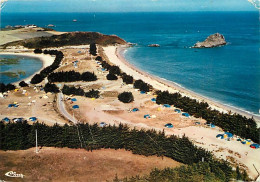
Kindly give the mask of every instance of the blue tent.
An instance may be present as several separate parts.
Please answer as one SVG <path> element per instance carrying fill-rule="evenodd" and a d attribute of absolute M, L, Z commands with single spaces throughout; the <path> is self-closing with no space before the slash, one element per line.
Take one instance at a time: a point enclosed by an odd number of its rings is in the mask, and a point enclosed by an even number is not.
<path fill-rule="evenodd" d="M 8 106 L 9 108 L 14 106 L 14 104 L 9 104 Z"/>
<path fill-rule="evenodd" d="M 260 145 L 255 143 L 253 144 L 251 144 L 250 147 L 253 148 L 257 149 L 260 148 Z"/>
<path fill-rule="evenodd" d="M 182 113 L 182 116 L 189 117 L 191 116 L 187 113 Z"/>
<path fill-rule="evenodd" d="M 72 108 L 75 109 L 79 108 L 79 106 L 77 105 L 73 105 Z"/>
<path fill-rule="evenodd" d="M 74 102 L 78 100 L 76 98 L 72 98 L 72 99 L 70 100 Z"/>
<path fill-rule="evenodd" d="M 29 120 L 34 122 L 35 121 L 38 119 L 35 117 L 30 117 Z"/>
<path fill-rule="evenodd" d="M 215 128 L 215 125 L 213 124 L 210 125 L 211 128 Z"/>
<path fill-rule="evenodd" d="M 165 123 L 165 127 L 169 128 L 173 128 L 173 125 L 171 123 L 167 123 L 166 125 Z"/>
<path fill-rule="evenodd" d="M 172 107 L 168 104 L 164 104 L 163 107 L 169 108 Z"/>
<path fill-rule="evenodd" d="M 144 117 L 145 119 L 150 118 L 150 115 L 148 114 L 146 115 L 144 115 Z"/>
<path fill-rule="evenodd" d="M 18 105 L 16 104 L 14 104 L 13 107 L 18 107 Z"/>
<path fill-rule="evenodd" d="M 136 112 L 140 110 L 138 108 L 134 108 L 133 110 L 132 108 L 132 112 Z"/>
<path fill-rule="evenodd" d="M 100 70 L 105 71 L 107 70 L 103 68 Z"/>
<path fill-rule="evenodd" d="M 198 122 L 195 122 L 196 125 L 200 125 L 202 123 Z"/>
<path fill-rule="evenodd" d="M 146 94 L 146 92 L 145 91 L 141 91 L 140 94 Z"/>
<path fill-rule="evenodd" d="M 8 122 L 10 121 L 10 119 L 6 117 L 2 119 L 3 121 Z"/>
<path fill-rule="evenodd" d="M 181 113 L 181 110 L 177 109 L 173 110 L 178 113 Z"/>
<path fill-rule="evenodd" d="M 217 138 L 224 139 L 224 135 L 223 134 L 219 134 L 215 137 Z"/>
<path fill-rule="evenodd" d="M 233 134 L 229 132 L 225 132 L 225 134 L 229 137 L 227 138 L 232 138 L 233 136 Z"/>
<path fill-rule="evenodd" d="M 151 101 L 156 102 L 156 99 L 154 98 L 152 98 Z"/>
<path fill-rule="evenodd" d="M 78 53 L 81 53 L 81 51 L 78 51 Z"/>
<path fill-rule="evenodd" d="M 101 122 L 100 125 L 100 127 L 103 127 L 107 125 L 105 122 Z"/>

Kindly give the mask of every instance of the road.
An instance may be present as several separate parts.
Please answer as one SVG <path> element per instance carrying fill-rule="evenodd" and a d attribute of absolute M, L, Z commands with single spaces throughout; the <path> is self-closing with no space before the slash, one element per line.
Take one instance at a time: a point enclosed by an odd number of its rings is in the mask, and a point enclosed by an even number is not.
<path fill-rule="evenodd" d="M 65 108 L 65 105 L 63 101 L 64 97 L 62 93 L 58 93 L 57 98 L 57 105 L 60 112 L 65 118 L 71 121 L 75 124 L 79 123 L 78 122 L 76 118 L 75 120 L 75 116 L 74 118 L 70 113 L 69 114 Z"/>

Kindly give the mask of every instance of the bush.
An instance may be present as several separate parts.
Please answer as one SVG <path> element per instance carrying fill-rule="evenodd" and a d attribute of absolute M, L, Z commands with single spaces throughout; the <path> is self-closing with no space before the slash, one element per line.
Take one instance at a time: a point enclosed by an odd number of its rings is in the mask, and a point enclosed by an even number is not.
<path fill-rule="evenodd" d="M 149 92 L 151 87 L 150 85 L 146 83 L 141 80 L 136 80 L 134 84 L 134 87 L 140 90 L 140 91 Z"/>
<path fill-rule="evenodd" d="M 121 72 L 119 67 L 117 66 L 111 66 L 109 69 L 109 73 L 111 74 L 120 75 Z"/>
<path fill-rule="evenodd" d="M 124 92 L 120 94 L 119 93 L 118 98 L 119 100 L 124 103 L 129 103 L 135 100 L 134 99 L 134 98 L 132 93 L 130 92 Z"/>
<path fill-rule="evenodd" d="M 19 84 L 20 87 L 28 87 L 29 85 L 23 81 L 22 80 Z"/>
<path fill-rule="evenodd" d="M 102 57 L 100 56 L 98 56 L 94 59 L 98 61 L 103 61 Z"/>
<path fill-rule="evenodd" d="M 97 79 L 97 77 L 94 73 L 93 71 L 93 73 L 89 72 L 84 72 L 83 74 L 82 72 L 81 79 L 81 80 L 86 81 L 96 81 Z"/>
<path fill-rule="evenodd" d="M 109 74 L 106 76 L 107 80 L 117 80 L 119 78 L 115 75 L 113 74 Z"/>
<path fill-rule="evenodd" d="M 49 92 L 58 93 L 59 92 L 59 88 L 54 84 L 47 83 L 44 88 L 44 90 L 46 93 Z"/>
<path fill-rule="evenodd" d="M 95 43 L 91 43 L 90 46 L 89 53 L 94 56 L 98 55 L 96 54 L 97 52 L 96 44 Z"/>
<path fill-rule="evenodd" d="M 97 90 L 96 90 L 93 89 L 85 93 L 85 96 L 91 98 L 99 98 L 99 93 L 101 93 Z"/>
<path fill-rule="evenodd" d="M 85 94 L 83 89 L 74 87 L 75 86 L 71 87 L 70 87 L 66 85 L 65 84 L 62 90 L 62 93 L 68 95 L 72 95 L 70 94 L 82 96 Z"/>
<path fill-rule="evenodd" d="M 35 74 L 31 80 L 31 84 L 37 84 L 43 81 L 44 79 L 40 74 L 36 74 L 36 76 Z"/>
<path fill-rule="evenodd" d="M 4 83 L 0 83 L 0 92 L 5 92 L 10 90 L 14 90 L 16 87 L 12 84 L 8 83 L 10 84 L 5 85 Z"/>
<path fill-rule="evenodd" d="M 36 54 L 41 54 L 42 53 L 42 49 L 35 49 L 34 52 Z"/>
<path fill-rule="evenodd" d="M 125 82 L 127 84 L 132 84 L 133 82 L 133 77 L 129 75 L 125 74 L 122 75 L 123 82 Z"/>

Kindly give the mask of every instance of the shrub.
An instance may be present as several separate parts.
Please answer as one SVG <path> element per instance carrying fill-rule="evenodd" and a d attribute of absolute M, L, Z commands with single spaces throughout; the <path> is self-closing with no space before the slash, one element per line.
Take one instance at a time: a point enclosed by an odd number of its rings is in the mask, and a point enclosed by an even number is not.
<path fill-rule="evenodd" d="M 91 98 L 99 98 L 99 93 L 101 93 L 97 90 L 96 90 L 93 89 L 85 93 L 85 96 Z"/>
<path fill-rule="evenodd" d="M 97 51 L 96 44 L 95 43 L 91 43 L 90 46 L 89 53 L 94 56 L 96 56 Z"/>
<path fill-rule="evenodd" d="M 5 92 L 10 90 L 14 90 L 16 87 L 12 84 L 8 83 L 10 84 L 5 85 L 4 83 L 0 83 L 0 92 Z"/>
<path fill-rule="evenodd" d="M 129 75 L 125 74 L 122 75 L 123 82 L 125 82 L 127 84 L 132 84 L 133 82 L 133 77 Z"/>
<path fill-rule="evenodd" d="M 100 56 L 98 56 L 94 59 L 98 61 L 103 61 L 102 57 Z"/>
<path fill-rule="evenodd" d="M 141 80 L 136 80 L 134 84 L 134 87 L 140 90 L 145 92 L 149 92 L 151 87 L 150 85 L 146 83 Z"/>
<path fill-rule="evenodd" d="M 33 84 L 37 84 L 43 81 L 44 79 L 40 74 L 36 74 L 36 76 L 35 74 L 31 80 L 32 85 Z"/>
<path fill-rule="evenodd" d="M 109 69 L 109 73 L 111 74 L 120 75 L 121 72 L 119 67 L 117 66 L 111 66 Z"/>
<path fill-rule="evenodd" d="M 117 80 L 118 79 L 116 75 L 112 74 L 109 74 L 105 77 L 107 77 L 107 80 Z"/>
<path fill-rule="evenodd" d="M 59 89 L 55 84 L 47 83 L 44 88 L 44 90 L 46 93 L 49 92 L 58 93 L 59 91 Z"/>
<path fill-rule="evenodd" d="M 36 54 L 41 54 L 42 53 L 42 49 L 35 49 L 34 52 Z"/>
<path fill-rule="evenodd" d="M 82 96 L 85 94 L 83 89 L 74 87 L 70 87 L 66 85 L 65 84 L 62 90 L 62 93 L 68 95 L 72 95 L 70 94 Z"/>
<path fill-rule="evenodd" d="M 129 103 L 135 100 L 134 99 L 134 98 L 132 93 L 130 92 L 124 92 L 120 94 L 119 93 L 118 98 L 119 100 L 124 103 Z"/>
<path fill-rule="evenodd" d="M 93 73 L 89 72 L 84 72 L 83 74 L 82 72 L 81 79 L 81 80 L 86 81 L 96 81 L 97 80 L 97 76 Z"/>
<path fill-rule="evenodd" d="M 22 80 L 19 84 L 20 87 L 28 87 L 29 85 L 23 81 Z"/>

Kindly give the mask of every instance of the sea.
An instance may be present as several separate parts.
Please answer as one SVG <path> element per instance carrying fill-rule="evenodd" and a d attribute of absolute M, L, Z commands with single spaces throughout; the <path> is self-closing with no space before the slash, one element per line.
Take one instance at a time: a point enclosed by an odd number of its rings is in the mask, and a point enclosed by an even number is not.
<path fill-rule="evenodd" d="M 174 82 L 182 87 L 190 90 L 224 104 L 232 106 L 254 114 L 259 114 L 260 104 L 260 56 L 259 47 L 260 43 L 259 28 L 259 11 L 251 12 L 185 12 L 121 13 L 8 13 L 2 12 L 1 26 L 35 24 L 42 27 L 46 27 L 49 23 L 55 25 L 54 29 L 58 31 L 91 31 L 117 35 L 129 42 L 138 44 L 136 46 L 126 49 L 125 56 L 128 61 L 140 69 L 158 77 Z M 214 48 L 200 49 L 190 48 L 198 41 L 203 41 L 210 35 L 216 33 L 223 34 L 228 45 Z M 161 47 L 148 47 L 149 44 L 159 44 Z M 75 23 L 73 19 L 77 20 Z"/>

